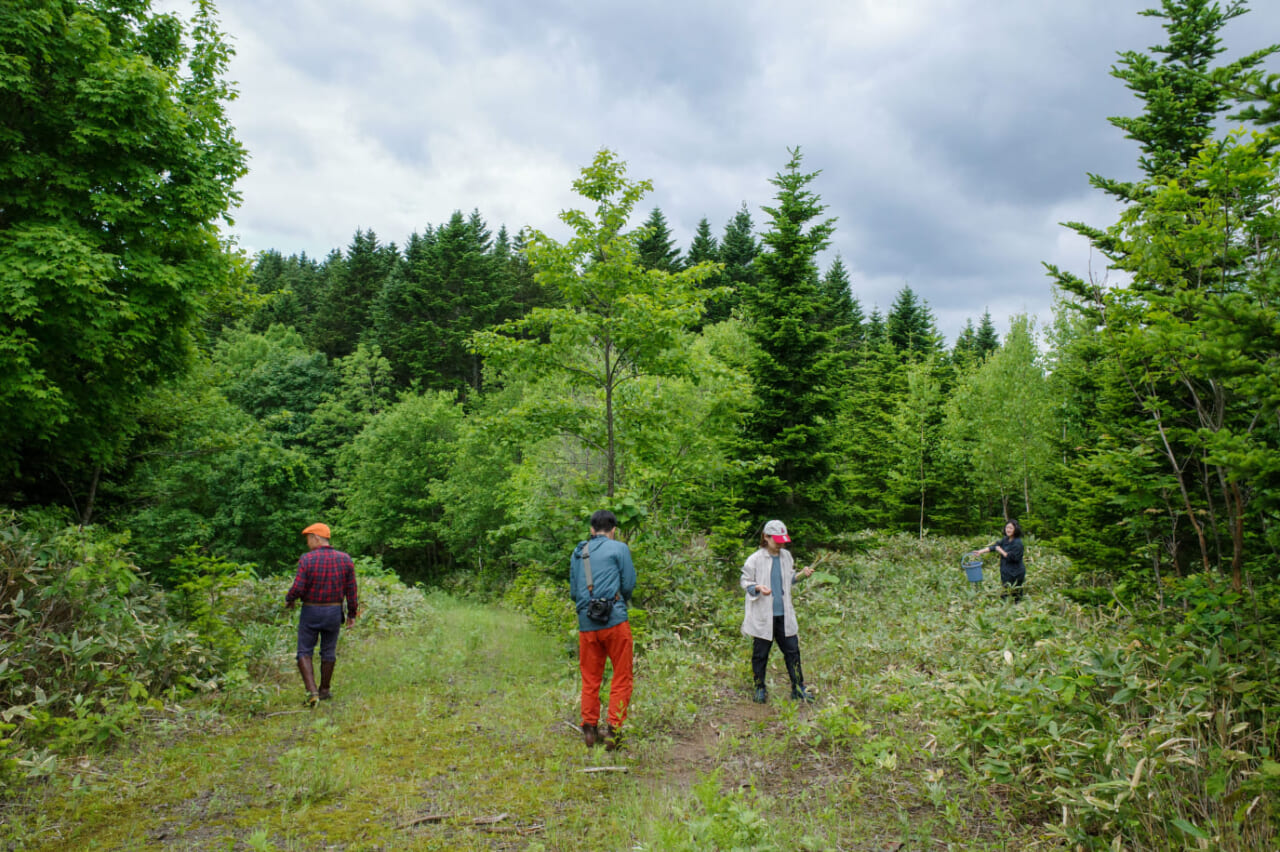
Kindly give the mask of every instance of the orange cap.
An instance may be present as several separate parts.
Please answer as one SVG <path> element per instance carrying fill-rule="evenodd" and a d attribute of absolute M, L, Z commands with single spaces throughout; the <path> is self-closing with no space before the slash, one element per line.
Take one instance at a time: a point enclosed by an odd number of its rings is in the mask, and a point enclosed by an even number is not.
<path fill-rule="evenodd" d="M 331 538 L 330 528 L 326 524 L 320 523 L 314 523 L 302 530 L 300 534 L 305 535 L 313 534 L 326 539 Z"/>

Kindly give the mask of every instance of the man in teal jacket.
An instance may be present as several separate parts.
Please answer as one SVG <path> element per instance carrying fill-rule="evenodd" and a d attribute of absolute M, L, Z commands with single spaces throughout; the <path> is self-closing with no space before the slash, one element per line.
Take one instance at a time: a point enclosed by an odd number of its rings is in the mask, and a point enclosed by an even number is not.
<path fill-rule="evenodd" d="M 599 510 L 590 519 L 591 537 L 574 548 L 570 568 L 570 590 L 578 615 L 582 729 L 586 747 L 604 744 L 609 751 L 618 747 L 633 687 L 633 642 L 628 617 L 628 608 L 636 583 L 636 575 L 628 545 L 616 540 L 617 518 L 611 511 Z M 600 693 L 606 658 L 613 664 L 613 677 L 609 696 L 607 725 L 600 727 Z"/>

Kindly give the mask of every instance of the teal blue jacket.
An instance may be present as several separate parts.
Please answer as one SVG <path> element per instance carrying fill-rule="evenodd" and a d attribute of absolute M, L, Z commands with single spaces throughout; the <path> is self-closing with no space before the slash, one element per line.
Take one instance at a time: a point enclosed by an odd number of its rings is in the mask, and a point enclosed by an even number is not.
<path fill-rule="evenodd" d="M 576 545 L 571 558 L 570 571 L 570 592 L 577 611 L 579 630 L 583 632 L 595 631 L 618 625 L 628 620 L 628 608 L 637 579 L 629 548 L 625 543 L 613 540 L 602 534 Z M 604 623 L 592 620 L 586 613 L 588 601 L 594 597 L 615 598 L 610 620 Z M 583 549 L 589 547 L 594 592 L 588 591 L 582 557 Z"/>

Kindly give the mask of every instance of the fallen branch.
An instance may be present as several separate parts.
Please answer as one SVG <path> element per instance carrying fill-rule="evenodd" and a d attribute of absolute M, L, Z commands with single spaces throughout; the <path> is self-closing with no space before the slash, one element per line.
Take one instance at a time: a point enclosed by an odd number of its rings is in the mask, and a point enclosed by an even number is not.
<path fill-rule="evenodd" d="M 591 767 L 578 770 L 580 772 L 584 773 L 607 772 L 628 772 L 630 767 L 624 766 L 602 766 L 600 767 Z"/>
<path fill-rule="evenodd" d="M 276 716 L 300 714 L 314 712 L 309 708 L 304 709 L 289 711 L 281 711 L 265 714 L 264 718 L 268 718 Z"/>
<path fill-rule="evenodd" d="M 450 814 L 428 814 L 398 825 L 396 829 L 403 829 L 426 823 L 440 822 L 450 817 Z"/>
<path fill-rule="evenodd" d="M 580 734 L 582 733 L 582 729 L 578 726 L 571 723 L 572 722 L 564 721 L 564 724 L 576 732 Z"/>
<path fill-rule="evenodd" d="M 473 824 L 478 826 L 485 825 L 493 825 L 507 819 L 508 815 L 505 812 L 496 816 L 486 817 L 478 817 L 473 820 Z"/>

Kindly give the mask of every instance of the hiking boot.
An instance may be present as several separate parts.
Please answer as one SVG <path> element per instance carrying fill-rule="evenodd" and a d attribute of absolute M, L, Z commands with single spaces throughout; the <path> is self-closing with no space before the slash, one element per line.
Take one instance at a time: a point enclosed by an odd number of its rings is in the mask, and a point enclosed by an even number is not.
<path fill-rule="evenodd" d="M 798 686 L 794 686 L 791 693 L 791 699 L 808 703 L 812 703 L 814 701 L 814 697 L 806 689 L 802 684 Z"/>
<path fill-rule="evenodd" d="M 603 727 L 600 738 L 605 747 L 606 751 L 612 752 L 622 748 L 622 734 L 621 730 L 607 726 Z"/>
<path fill-rule="evenodd" d="M 597 725 L 591 724 L 583 724 L 581 729 L 583 734 L 584 743 L 587 748 L 595 746 L 601 739 L 600 733 Z"/>
<path fill-rule="evenodd" d="M 305 705 L 309 708 L 316 708 L 320 699 L 318 692 L 309 692 L 305 701 Z"/>
<path fill-rule="evenodd" d="M 332 695 L 329 689 L 323 689 L 323 688 L 319 690 L 318 695 L 319 700 L 323 701 L 332 700 Z"/>
<path fill-rule="evenodd" d="M 755 703 L 764 704 L 767 700 L 767 693 L 765 687 L 757 687 L 755 690 L 753 699 Z"/>

